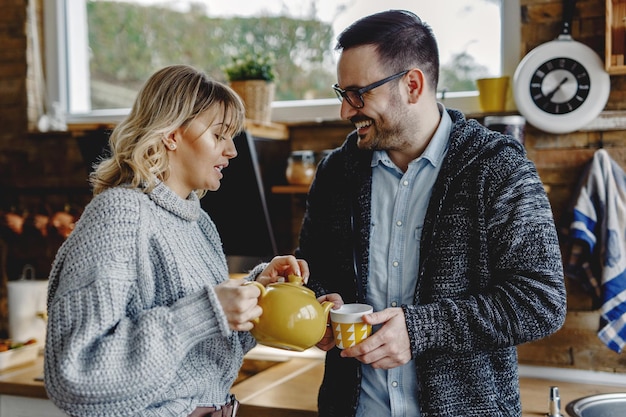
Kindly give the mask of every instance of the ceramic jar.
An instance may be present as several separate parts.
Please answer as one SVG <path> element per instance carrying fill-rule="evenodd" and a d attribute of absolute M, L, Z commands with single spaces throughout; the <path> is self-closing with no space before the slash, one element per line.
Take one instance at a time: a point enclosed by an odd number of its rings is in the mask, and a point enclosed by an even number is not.
<path fill-rule="evenodd" d="M 286 177 L 289 184 L 296 185 L 310 185 L 314 177 L 316 168 L 315 159 L 315 153 L 311 150 L 300 150 L 298 151 L 294 151 L 290 154 L 286 171 Z"/>

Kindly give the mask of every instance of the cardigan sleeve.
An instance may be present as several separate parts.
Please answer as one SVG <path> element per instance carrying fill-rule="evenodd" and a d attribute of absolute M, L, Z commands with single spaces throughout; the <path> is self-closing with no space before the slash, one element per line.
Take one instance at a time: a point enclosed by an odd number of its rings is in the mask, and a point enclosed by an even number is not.
<path fill-rule="evenodd" d="M 427 232 L 423 239 L 422 265 L 418 285 L 418 303 L 404 307 L 413 356 L 435 351 L 457 353 L 508 347 L 545 337 L 560 328 L 565 319 L 566 300 L 560 249 L 549 201 L 532 163 L 507 146 L 497 157 L 491 157 L 464 172 L 460 172 L 457 181 L 449 184 L 445 196 L 439 191 L 434 193 L 434 205 L 439 209 L 431 211 Z"/>

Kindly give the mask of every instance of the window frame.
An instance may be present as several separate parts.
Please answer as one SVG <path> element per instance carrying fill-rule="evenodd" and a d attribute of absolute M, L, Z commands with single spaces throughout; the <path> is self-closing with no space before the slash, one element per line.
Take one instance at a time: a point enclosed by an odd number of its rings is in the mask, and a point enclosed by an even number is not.
<path fill-rule="evenodd" d="M 59 102 L 62 108 L 67 109 L 72 89 L 77 90 L 88 88 L 89 72 L 88 64 L 68 66 L 68 48 L 85 48 L 84 44 L 87 40 L 87 31 L 86 24 L 77 28 L 86 34 L 82 39 L 75 36 L 70 38 L 66 26 L 67 21 L 77 22 L 81 21 L 86 22 L 86 8 L 79 6 L 86 0 L 46 0 L 44 10 L 44 30 L 46 42 L 46 63 L 47 93 L 50 103 Z M 272 105 L 272 122 L 291 123 L 331 121 L 340 119 L 339 113 L 340 103 L 335 97 L 330 99 L 275 101 Z M 520 59 L 521 29 L 520 0 L 501 0 L 501 74 L 512 77 Z M 88 108 L 88 103 L 79 103 L 75 108 L 77 112 L 67 112 L 66 123 L 116 123 L 123 119 L 130 109 L 119 109 L 80 111 Z M 443 98 L 439 93 L 439 98 L 446 107 L 456 108 L 467 114 L 481 113 L 477 91 L 471 92 L 448 92 Z M 79 80 L 69 83 L 68 79 Z"/>

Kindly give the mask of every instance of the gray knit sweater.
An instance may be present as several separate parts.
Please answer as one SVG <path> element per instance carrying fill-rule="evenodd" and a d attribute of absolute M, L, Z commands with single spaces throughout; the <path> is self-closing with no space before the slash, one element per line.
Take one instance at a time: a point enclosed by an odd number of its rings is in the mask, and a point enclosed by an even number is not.
<path fill-rule="evenodd" d="M 160 182 L 150 194 L 123 187 L 110 189 L 96 196 L 86 208 L 74 230 L 57 254 L 50 276 L 48 303 L 48 323 L 45 357 L 45 385 L 49 396 L 56 405 L 72 416 L 155 416 L 186 417 L 197 405 L 224 404 L 246 352 L 254 346 L 254 340 L 250 334 L 230 331 L 223 311 L 213 290 L 213 286 L 229 278 L 226 261 L 215 225 L 201 208 L 195 192 L 185 201 Z"/>
<path fill-rule="evenodd" d="M 467 121 L 460 112 L 448 110 L 453 122 L 448 151 L 433 189 L 422 232 L 419 275 L 416 279 L 416 299 L 412 305 L 403 306 L 419 385 L 420 409 L 423 417 L 496 416 L 521 416 L 517 368 L 516 345 L 544 337 L 557 330 L 563 323 L 566 311 L 566 300 L 560 251 L 550 205 L 534 166 L 526 157 L 523 147 L 512 138 L 488 130 L 474 120 Z M 309 261 L 311 274 L 308 284 L 318 295 L 337 291 L 346 302 L 364 301 L 368 288 L 368 258 L 371 216 L 371 151 L 358 151 L 354 132 L 340 148 L 329 155 L 320 165 L 310 191 L 297 256 Z M 354 415 L 360 391 L 360 362 L 339 356 L 338 348 L 327 352 L 325 375 L 319 395 L 320 417 L 348 417 Z"/>

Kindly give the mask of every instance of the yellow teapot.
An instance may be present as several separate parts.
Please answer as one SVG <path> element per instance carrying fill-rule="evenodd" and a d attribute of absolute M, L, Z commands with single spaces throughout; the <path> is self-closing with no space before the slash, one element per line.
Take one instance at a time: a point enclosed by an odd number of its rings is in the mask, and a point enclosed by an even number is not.
<path fill-rule="evenodd" d="M 325 333 L 328 315 L 333 303 L 327 300 L 321 304 L 317 301 L 314 292 L 303 286 L 303 279 L 295 275 L 289 275 L 286 282 L 279 282 L 270 284 L 266 287 L 257 282 L 250 282 L 249 285 L 256 285 L 261 291 L 259 303 L 263 310 L 262 316 L 254 320 L 254 327 L 250 332 L 259 343 L 267 346 L 296 351 L 303 351 L 312 347 L 320 341 Z"/>

